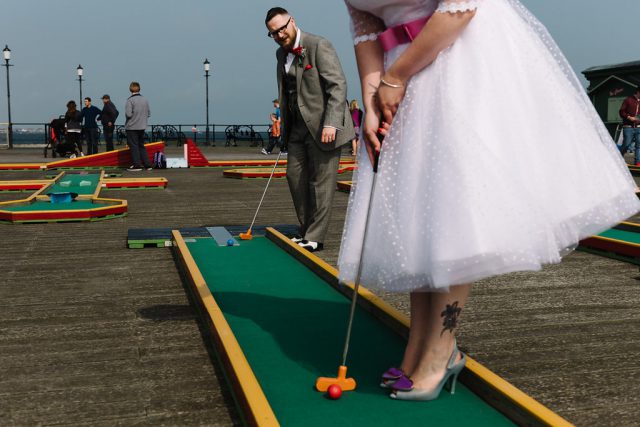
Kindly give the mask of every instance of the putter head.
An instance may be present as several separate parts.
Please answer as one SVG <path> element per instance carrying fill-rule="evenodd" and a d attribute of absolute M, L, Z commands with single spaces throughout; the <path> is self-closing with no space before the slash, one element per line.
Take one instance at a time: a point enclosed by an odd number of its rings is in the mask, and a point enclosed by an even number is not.
<path fill-rule="evenodd" d="M 338 377 L 319 377 L 316 381 L 316 389 L 321 392 L 326 392 L 331 385 L 335 384 L 339 386 L 343 391 L 351 391 L 356 389 L 356 383 L 355 379 L 346 377 L 347 367 L 343 365 L 339 366 Z"/>
<path fill-rule="evenodd" d="M 251 240 L 252 238 L 251 230 L 250 229 L 245 233 L 240 233 L 239 236 L 241 240 Z"/>

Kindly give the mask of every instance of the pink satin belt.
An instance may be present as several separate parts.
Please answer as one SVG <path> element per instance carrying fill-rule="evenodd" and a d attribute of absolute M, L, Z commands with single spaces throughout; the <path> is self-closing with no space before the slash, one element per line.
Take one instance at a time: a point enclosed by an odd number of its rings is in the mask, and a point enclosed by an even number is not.
<path fill-rule="evenodd" d="M 388 28 L 377 37 L 384 51 L 386 52 L 401 44 L 411 43 L 413 40 L 419 33 L 428 21 L 431 16 L 427 16 L 413 21 Z"/>

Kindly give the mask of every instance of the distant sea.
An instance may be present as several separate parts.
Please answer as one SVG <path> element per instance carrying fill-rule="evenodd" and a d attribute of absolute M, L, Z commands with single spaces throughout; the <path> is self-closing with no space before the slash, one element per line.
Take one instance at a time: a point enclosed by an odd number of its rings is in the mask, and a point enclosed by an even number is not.
<path fill-rule="evenodd" d="M 41 146 L 46 144 L 44 132 L 30 132 L 26 133 L 14 131 L 13 138 L 13 142 L 14 146 L 21 146 L 25 147 L 32 146 Z M 5 129 L 0 129 L 0 146 L 7 145 L 7 134 Z M 224 132 L 215 131 L 215 141 L 225 141 L 226 137 Z M 205 132 L 196 132 L 196 138 L 197 142 L 204 141 L 206 137 Z M 259 132 L 266 143 L 268 140 L 268 136 L 266 132 Z M 184 132 L 188 138 L 193 138 L 194 132 Z"/>
<path fill-rule="evenodd" d="M 31 133 L 19 133 L 13 132 L 13 145 L 41 145 L 45 144 L 45 134 L 36 132 Z M 7 134 L 4 128 L 0 135 L 0 145 L 7 145 Z"/>

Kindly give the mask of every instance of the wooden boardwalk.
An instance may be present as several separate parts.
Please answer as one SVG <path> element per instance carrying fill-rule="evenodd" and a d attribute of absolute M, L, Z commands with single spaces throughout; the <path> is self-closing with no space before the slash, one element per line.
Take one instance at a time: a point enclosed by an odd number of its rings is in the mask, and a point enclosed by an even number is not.
<path fill-rule="evenodd" d="M 169 178 L 167 190 L 107 191 L 110 196 L 129 200 L 128 217 L 91 223 L 0 225 L 0 252 L 3 258 L 0 280 L 0 425 L 194 425 L 227 426 L 241 423 L 211 350 L 206 344 L 168 248 L 126 249 L 126 235 L 129 228 L 187 227 L 249 223 L 266 180 L 239 180 L 222 178 L 222 169 L 181 169 L 138 173 Z M 537 273 L 517 273 L 481 281 L 474 288 L 459 335 L 460 345 L 473 357 L 578 426 L 640 426 L 640 296 L 639 272 L 635 266 L 582 253 L 573 253 L 562 262 Z M 296 223 L 285 180 L 274 180 L 257 221 L 261 224 Z M 322 258 L 335 265 L 348 195 L 336 193 L 331 229 Z M 208 158 L 256 157 L 254 148 L 217 148 L 204 151 Z M 40 150 L 0 151 L 0 161 L 41 161 Z M 43 172 L 0 172 L 0 180 L 40 178 Z M 408 305 L 405 295 L 385 295 L 385 299 L 406 313 Z M 0 194 L 0 201 L 22 198 L 23 193 Z"/>

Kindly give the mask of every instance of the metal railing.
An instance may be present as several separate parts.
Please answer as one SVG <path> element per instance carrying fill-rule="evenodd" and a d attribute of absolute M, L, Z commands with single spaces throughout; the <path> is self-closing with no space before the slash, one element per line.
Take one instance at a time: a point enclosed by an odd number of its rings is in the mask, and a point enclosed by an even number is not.
<path fill-rule="evenodd" d="M 167 144 L 176 143 L 179 147 L 190 137 L 197 145 L 210 145 L 215 146 L 217 142 L 224 142 L 224 146 L 237 146 L 238 141 L 247 141 L 253 146 L 263 146 L 268 139 L 268 135 L 270 131 L 270 124 L 214 124 L 197 124 L 155 124 L 148 126 L 145 136 L 145 140 L 164 140 Z M 12 122 L 14 146 L 51 146 L 51 123 Z M 123 145 L 126 141 L 126 132 L 123 125 L 116 125 L 114 137 L 116 144 Z M 7 123 L 0 123 L 0 146 L 7 145 L 9 128 Z"/>
<path fill-rule="evenodd" d="M 0 148 L 8 148 L 9 146 L 9 134 L 10 130 L 8 125 L 10 124 L 8 123 L 4 123 L 0 122 Z"/>

